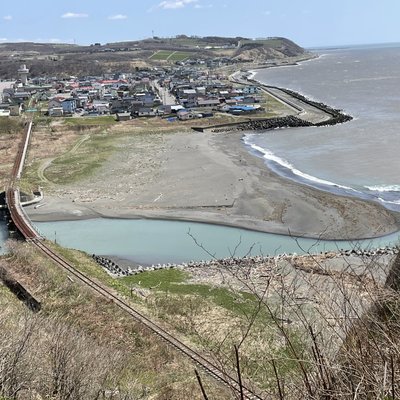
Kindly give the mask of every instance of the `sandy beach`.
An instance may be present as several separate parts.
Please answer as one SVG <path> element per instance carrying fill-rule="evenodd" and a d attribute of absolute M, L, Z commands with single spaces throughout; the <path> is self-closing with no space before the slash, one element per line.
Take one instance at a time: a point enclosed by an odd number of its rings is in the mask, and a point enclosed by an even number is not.
<path fill-rule="evenodd" d="M 233 226 L 274 233 L 330 239 L 345 239 L 370 238 L 391 233 L 399 229 L 399 216 L 377 204 L 351 198 L 338 196 L 301 185 L 279 176 L 269 170 L 262 159 L 250 153 L 241 140 L 243 133 L 219 133 L 186 131 L 173 133 L 133 134 L 123 138 L 118 144 L 118 151 L 91 177 L 74 184 L 57 187 L 45 194 L 43 205 L 36 208 L 32 206 L 25 208 L 33 221 L 66 220 L 100 217 L 125 218 L 154 218 L 188 220 Z"/>

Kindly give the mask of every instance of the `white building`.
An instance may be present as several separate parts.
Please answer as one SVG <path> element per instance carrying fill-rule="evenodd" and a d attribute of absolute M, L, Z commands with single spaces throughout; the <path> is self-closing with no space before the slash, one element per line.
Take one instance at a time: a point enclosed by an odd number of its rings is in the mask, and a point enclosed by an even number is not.
<path fill-rule="evenodd" d="M 28 79 L 29 69 L 25 66 L 27 65 L 22 65 L 18 70 L 18 74 L 20 78 L 23 85 L 25 86 L 27 83 Z"/>

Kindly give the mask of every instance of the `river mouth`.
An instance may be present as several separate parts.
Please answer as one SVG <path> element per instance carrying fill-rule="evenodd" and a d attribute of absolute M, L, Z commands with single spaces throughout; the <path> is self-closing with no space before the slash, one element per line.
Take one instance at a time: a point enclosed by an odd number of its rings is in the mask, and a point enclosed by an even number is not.
<path fill-rule="evenodd" d="M 345 241 L 338 241 L 320 240 L 265 233 L 224 226 L 191 222 L 141 219 L 119 219 L 95 218 L 95 219 L 75 221 L 41 222 L 35 223 L 40 233 L 50 240 L 55 241 L 62 246 L 81 250 L 91 254 L 112 256 L 138 264 L 147 265 L 162 263 L 177 263 L 233 257 L 256 256 L 272 256 L 285 253 L 314 254 L 323 252 L 357 248 L 368 249 L 386 246 L 395 246 L 399 242 L 400 232 L 374 239 Z"/>

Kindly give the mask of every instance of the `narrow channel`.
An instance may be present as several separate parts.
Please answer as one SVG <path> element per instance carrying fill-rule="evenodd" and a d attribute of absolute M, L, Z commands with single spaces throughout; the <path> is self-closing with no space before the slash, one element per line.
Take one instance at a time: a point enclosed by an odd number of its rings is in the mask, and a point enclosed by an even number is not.
<path fill-rule="evenodd" d="M 223 226 L 190 222 L 140 219 L 136 220 L 99 218 L 95 219 L 76 221 L 42 222 L 35 223 L 40 233 L 50 240 L 55 241 L 62 246 L 82 250 L 91 254 L 114 256 L 140 264 L 145 265 L 161 263 L 178 263 L 190 261 L 209 260 L 214 257 L 221 258 L 233 256 L 240 257 L 246 255 L 275 255 L 285 253 L 292 253 L 303 254 L 309 252 L 313 254 L 333 250 L 359 248 L 364 249 L 398 245 L 400 236 L 400 232 L 374 239 L 354 241 L 331 241 L 302 238 L 265 233 Z"/>

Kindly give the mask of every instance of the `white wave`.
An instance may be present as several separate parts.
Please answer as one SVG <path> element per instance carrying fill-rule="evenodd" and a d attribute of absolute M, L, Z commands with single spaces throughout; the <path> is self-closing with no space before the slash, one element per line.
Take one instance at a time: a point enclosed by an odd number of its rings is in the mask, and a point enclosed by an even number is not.
<path fill-rule="evenodd" d="M 257 71 L 251 70 L 247 71 L 249 72 L 249 74 L 247 78 L 247 79 L 252 80 L 250 79 L 254 79 L 257 74 Z"/>
<path fill-rule="evenodd" d="M 391 204 L 400 205 L 400 200 L 391 201 L 383 199 L 384 198 L 378 197 L 379 198 L 377 199 L 383 203 Z"/>
<path fill-rule="evenodd" d="M 377 185 L 373 186 L 365 186 L 368 190 L 372 191 L 381 192 L 396 192 L 400 191 L 400 185 Z"/>
<path fill-rule="evenodd" d="M 344 83 L 358 82 L 375 81 L 387 80 L 394 79 L 398 79 L 398 76 L 383 76 L 381 77 L 372 77 L 362 78 L 350 79 L 346 79 L 345 78 Z"/>
<path fill-rule="evenodd" d="M 304 179 L 320 184 L 339 188 L 352 191 L 357 192 L 357 191 L 349 187 L 340 185 L 326 180 L 321 179 L 303 172 L 295 168 L 294 166 L 284 159 L 276 155 L 272 152 L 257 145 L 251 143 L 249 135 L 244 137 L 244 142 L 252 148 L 262 154 L 264 159 L 275 162 L 285 168 L 289 169 L 293 174 L 298 176 Z"/>

